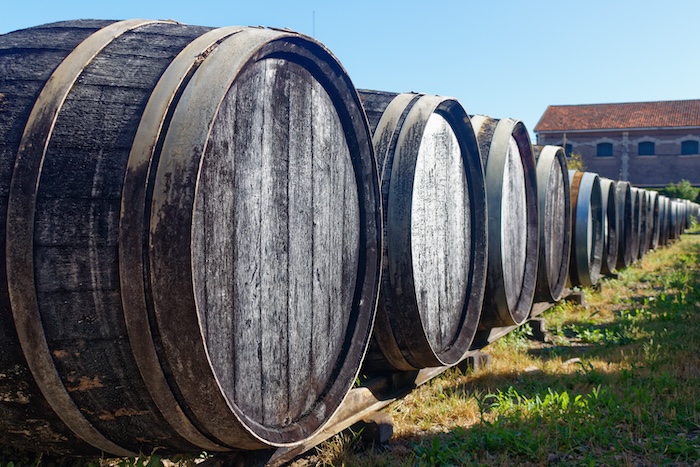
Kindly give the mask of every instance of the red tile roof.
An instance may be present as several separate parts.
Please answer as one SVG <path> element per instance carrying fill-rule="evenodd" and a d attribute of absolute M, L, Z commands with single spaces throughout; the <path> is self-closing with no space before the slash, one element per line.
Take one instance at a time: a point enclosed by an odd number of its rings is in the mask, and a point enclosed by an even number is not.
<path fill-rule="evenodd" d="M 535 127 L 534 132 L 615 129 L 650 128 L 685 127 L 700 127 L 700 99 L 688 100 L 602 104 L 549 106 Z"/>

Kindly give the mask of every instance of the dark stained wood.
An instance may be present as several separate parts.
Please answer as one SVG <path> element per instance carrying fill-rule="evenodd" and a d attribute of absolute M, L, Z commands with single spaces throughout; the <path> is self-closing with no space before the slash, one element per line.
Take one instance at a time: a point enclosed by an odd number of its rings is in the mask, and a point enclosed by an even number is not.
<path fill-rule="evenodd" d="M 493 327 L 520 324 L 528 317 L 533 299 L 537 276 L 539 249 L 539 228 L 536 163 L 527 131 L 522 122 L 510 119 L 499 120 L 481 116 L 472 117 L 485 171 L 488 211 L 488 267 L 485 298 L 479 329 L 486 330 Z"/>
<path fill-rule="evenodd" d="M 568 276 L 571 236 L 571 214 L 570 191 L 566 157 L 562 148 L 553 146 L 547 146 L 543 147 L 535 146 L 534 151 L 537 161 L 537 174 L 539 209 L 540 249 L 539 257 L 538 274 L 535 296 L 535 301 L 558 301 L 563 293 Z"/>
<path fill-rule="evenodd" d="M 473 346 L 458 365 L 427 368 L 417 371 L 385 372 L 372 378 L 359 387 L 352 389 L 338 411 L 324 428 L 314 436 L 298 446 L 251 453 L 242 453 L 236 457 L 224 456 L 207 461 L 201 465 L 211 466 L 232 465 L 237 461 L 237 465 L 264 465 L 268 467 L 285 465 L 298 456 L 324 441 L 341 432 L 371 414 L 375 413 L 416 388 L 455 366 L 462 371 L 467 367 L 486 366 L 490 365 L 490 356 L 478 350 L 513 331 L 518 326 L 510 326 L 477 332 L 477 339 L 473 342 Z M 532 313 L 534 318 L 553 306 L 552 302 L 541 302 L 533 304 Z M 564 291 L 564 297 L 568 297 L 570 291 Z"/>
<path fill-rule="evenodd" d="M 659 195 L 659 244 L 664 247 L 668 242 L 668 198 L 663 195 Z"/>
<path fill-rule="evenodd" d="M 35 258 L 38 292 L 58 290 L 92 292 L 93 300 L 88 306 L 94 320 L 110 322 L 119 321 L 122 332 L 80 350 L 80 358 L 61 360 L 64 384 L 69 384 L 68 378 L 105 379 L 106 383 L 96 389 L 104 398 L 87 391 L 75 391 L 72 396 L 94 426 L 109 438 L 137 452 L 149 450 L 151 444 L 160 443 L 166 450 L 175 452 L 196 449 L 179 437 L 166 424 L 155 407 L 132 358 L 121 307 L 106 307 L 103 295 L 119 291 L 119 281 L 116 218 L 120 208 L 121 187 L 132 141 L 150 91 L 172 59 L 193 39 L 208 29 L 170 24 L 152 24 L 124 34 L 107 46 L 84 70 L 61 109 L 44 162 L 37 194 L 37 216 L 56 230 L 67 220 L 60 207 L 65 205 L 69 215 L 77 202 L 85 206 L 77 220 L 86 230 L 84 239 L 68 247 L 51 242 L 41 243 L 35 238 Z M 56 318 L 45 313 L 40 301 L 40 310 L 50 348 L 75 353 L 66 340 L 54 341 L 54 321 L 70 317 L 73 313 Z M 116 387 L 129 388 L 120 397 L 109 393 Z M 140 443 L 135 442 L 133 433 L 148 433 Z M 78 344 L 85 334 L 79 332 L 71 337 Z M 86 364 L 98 360 L 104 367 Z M 53 208 L 46 212 L 41 209 L 45 204 Z M 126 416 L 107 416 L 116 413 L 130 414 Z M 73 312 L 85 313 L 85 308 Z"/>
<path fill-rule="evenodd" d="M 374 335 L 374 344 L 364 362 L 368 370 L 388 368 L 407 370 L 456 363 L 467 351 L 476 330 L 483 292 L 485 267 L 485 205 L 483 177 L 475 138 L 463 108 L 453 99 L 416 94 L 400 94 L 361 90 L 360 94 L 374 134 L 374 144 L 380 169 L 382 200 L 384 206 L 386 246 L 381 295 Z"/>
<path fill-rule="evenodd" d="M 649 230 L 649 219 L 648 208 L 649 200 L 647 191 L 641 188 L 637 188 L 639 195 L 638 199 L 640 203 L 639 208 L 639 218 L 638 259 L 642 259 L 648 250 L 647 241 L 650 233 Z"/>

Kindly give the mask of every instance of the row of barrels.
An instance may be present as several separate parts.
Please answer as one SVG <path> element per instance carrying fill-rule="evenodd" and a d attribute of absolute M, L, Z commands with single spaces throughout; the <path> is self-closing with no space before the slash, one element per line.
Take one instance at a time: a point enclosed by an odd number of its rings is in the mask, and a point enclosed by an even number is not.
<path fill-rule="evenodd" d="M 594 173 L 569 171 L 570 180 L 579 180 L 580 191 L 575 194 L 572 188 L 572 202 L 575 206 L 575 230 L 572 250 L 570 283 L 575 286 L 594 286 L 602 275 L 614 275 L 617 269 L 625 268 L 642 258 L 649 251 L 678 239 L 683 231 L 688 228 L 693 218 L 697 220 L 700 204 L 686 200 L 671 199 L 654 191 L 633 187 L 627 182 L 609 180 Z"/>
<path fill-rule="evenodd" d="M 356 90 L 339 61 L 316 40 L 287 30 L 234 27 L 213 29 L 165 21 L 110 21 L 78 20 L 40 26 L 0 35 L 0 240 L 4 254 L 0 266 L 0 445 L 66 455 L 207 452 L 287 447 L 300 444 L 324 426 L 349 392 L 360 371 L 404 371 L 455 364 L 465 357 L 477 331 L 522 324 L 536 301 L 559 301 L 567 284 L 586 285 L 632 262 L 649 249 L 678 237 L 698 208 L 587 173 L 569 172 L 561 147 L 533 147 L 522 121 L 469 115 L 456 99 L 422 94 Z"/>

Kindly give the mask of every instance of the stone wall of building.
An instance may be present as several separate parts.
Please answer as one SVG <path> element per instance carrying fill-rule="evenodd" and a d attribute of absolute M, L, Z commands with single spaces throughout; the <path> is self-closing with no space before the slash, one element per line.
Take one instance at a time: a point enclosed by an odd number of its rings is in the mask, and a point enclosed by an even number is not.
<path fill-rule="evenodd" d="M 683 141 L 696 141 L 700 147 L 700 131 L 696 129 L 686 129 L 661 130 L 645 129 L 634 130 L 566 132 L 566 144 L 570 146 L 571 152 L 580 154 L 587 170 L 615 180 L 622 179 L 641 187 L 662 187 L 684 179 L 689 181 L 695 186 L 700 186 L 700 154 L 680 154 Z M 538 144 L 564 145 L 564 133 L 547 133 L 537 134 Z M 639 143 L 654 143 L 654 155 L 639 155 Z M 599 156 L 597 150 L 600 143 L 612 143 L 612 156 Z"/>

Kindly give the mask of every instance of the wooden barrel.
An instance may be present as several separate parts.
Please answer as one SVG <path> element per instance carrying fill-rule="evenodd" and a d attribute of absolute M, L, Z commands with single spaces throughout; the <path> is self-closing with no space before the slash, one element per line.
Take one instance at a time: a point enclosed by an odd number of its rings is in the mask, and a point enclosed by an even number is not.
<path fill-rule="evenodd" d="M 608 275 L 613 274 L 616 268 L 618 253 L 619 241 L 618 236 L 620 231 L 617 211 L 616 188 L 616 183 L 612 180 L 600 177 L 602 200 L 601 206 L 603 210 L 602 216 L 603 220 L 603 255 L 601 263 L 601 273 Z"/>
<path fill-rule="evenodd" d="M 623 181 L 616 182 L 616 195 L 618 219 L 618 251 L 616 269 L 625 268 L 630 266 L 634 262 L 633 245 L 633 231 L 634 221 L 631 188 L 630 183 Z"/>
<path fill-rule="evenodd" d="M 680 239 L 680 237 L 684 232 L 686 228 L 686 207 L 685 200 L 681 199 L 676 200 L 677 214 L 677 229 L 676 238 Z"/>
<path fill-rule="evenodd" d="M 697 223 L 698 222 L 698 218 L 700 211 L 700 206 L 699 204 L 694 202 L 690 202 L 689 205 L 689 212 L 688 223 L 689 227 L 691 227 L 693 223 Z"/>
<path fill-rule="evenodd" d="M 640 218 L 639 225 L 639 246 L 638 259 L 642 259 L 646 254 L 647 250 L 647 239 L 649 236 L 649 223 L 648 206 L 649 200 L 647 191 L 643 189 L 639 188 L 639 194 L 640 208 L 639 214 Z"/>
<path fill-rule="evenodd" d="M 669 224 L 670 218 L 670 214 L 669 210 L 670 206 L 670 202 L 669 198 L 663 195 L 659 195 L 659 244 L 663 246 L 667 245 L 669 241 L 670 229 Z"/>
<path fill-rule="evenodd" d="M 679 199 L 670 199 L 669 216 L 669 240 L 675 240 L 679 238 L 681 229 L 680 224 L 680 216 Z"/>
<path fill-rule="evenodd" d="M 0 443 L 46 452 L 79 453 L 198 452 L 296 445 L 306 439 L 329 419 L 352 386 L 368 343 L 379 287 L 381 243 L 380 193 L 370 134 L 357 92 L 338 61 L 320 43 L 296 33 L 259 28 L 201 28 L 165 21 L 136 20 L 119 22 L 82 21 L 53 24 L 0 36 L 0 139 L 3 235 L 7 256 L 0 293 L 3 310 L 0 347 L 11 350 L 0 357 L 2 372 L 0 404 Z"/>
<path fill-rule="evenodd" d="M 570 189 L 566 157 L 563 148 L 555 146 L 534 146 L 534 152 L 537 162 L 537 182 L 539 206 L 539 252 L 538 273 L 535 294 L 535 301 L 555 302 L 560 299 L 564 290 L 568 276 L 569 262 L 571 245 L 571 216 Z"/>
<path fill-rule="evenodd" d="M 488 211 L 488 266 L 485 295 L 480 328 L 485 330 L 495 327 L 520 324 L 528 317 L 532 303 L 537 275 L 539 232 L 536 165 L 527 129 L 522 122 L 511 119 L 499 120 L 482 116 L 474 116 L 472 123 L 479 145 L 485 174 Z"/>
<path fill-rule="evenodd" d="M 599 279 L 602 263 L 604 241 L 603 226 L 602 191 L 598 174 L 569 170 L 571 189 L 572 217 L 572 245 L 570 269 L 570 283 L 575 286 L 588 286 L 595 285 Z"/>
<path fill-rule="evenodd" d="M 650 233 L 648 241 L 648 249 L 652 250 L 657 248 L 659 243 L 660 223 L 660 217 L 659 194 L 655 191 L 648 191 L 649 195 L 648 212 L 649 210 L 649 224 L 650 226 L 649 231 Z"/>
<path fill-rule="evenodd" d="M 633 217 L 633 231 L 632 238 L 633 258 L 633 262 L 635 262 L 640 258 L 639 254 L 640 248 L 640 239 L 642 220 L 642 194 L 638 188 L 632 187 L 631 189 Z"/>
<path fill-rule="evenodd" d="M 461 360 L 469 348 L 476 332 L 483 299 L 486 267 L 486 212 L 484 179 L 475 138 L 467 115 L 462 106 L 453 98 L 410 93 L 400 94 L 361 90 L 360 95 L 370 123 L 380 173 L 382 200 L 385 218 L 385 246 L 382 285 L 371 349 L 364 361 L 369 369 L 391 368 L 405 370 L 454 364 Z"/>

